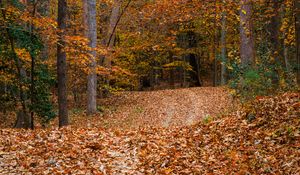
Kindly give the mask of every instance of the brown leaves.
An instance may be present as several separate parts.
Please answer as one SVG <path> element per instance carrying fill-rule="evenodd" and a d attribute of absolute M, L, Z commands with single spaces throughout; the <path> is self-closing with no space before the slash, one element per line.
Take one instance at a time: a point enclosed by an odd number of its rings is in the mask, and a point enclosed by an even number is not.
<path fill-rule="evenodd" d="M 181 126 L 194 124 L 202 120 L 206 117 L 209 118 L 223 112 L 232 105 L 228 94 L 226 90 L 222 88 L 211 88 L 207 87 L 205 88 L 192 88 L 188 89 L 166 90 L 150 92 L 125 92 L 107 100 L 103 100 L 99 103 L 114 108 L 111 115 L 105 116 L 105 120 L 108 120 L 108 123 L 117 127 L 135 128 L 147 126 L 165 127 L 174 126 Z"/>
<path fill-rule="evenodd" d="M 145 125 L 140 129 L 124 130 L 103 129 L 95 127 L 86 128 L 75 126 L 62 129 L 37 130 L 33 131 L 4 129 L 0 131 L 0 174 L 7 174 L 11 173 L 20 174 L 295 174 L 299 172 L 300 154 L 300 140 L 299 133 L 300 129 L 299 110 L 297 106 L 299 102 L 299 94 L 284 94 L 280 96 L 259 98 L 250 105 L 247 110 L 253 112 L 254 117 L 250 122 L 244 110 L 239 110 L 231 115 L 217 117 L 209 122 L 204 121 L 192 126 L 152 127 Z M 166 98 L 168 93 L 164 92 Z M 135 104 L 131 100 L 130 104 Z"/>

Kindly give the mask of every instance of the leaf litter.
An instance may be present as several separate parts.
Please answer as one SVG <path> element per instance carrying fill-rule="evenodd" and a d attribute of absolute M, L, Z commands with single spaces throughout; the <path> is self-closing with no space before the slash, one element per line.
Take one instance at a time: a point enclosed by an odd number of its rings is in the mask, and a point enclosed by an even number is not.
<path fill-rule="evenodd" d="M 115 125 L 111 128 L 100 127 L 101 124 L 88 127 L 81 127 L 74 125 L 61 129 L 38 129 L 33 131 L 25 130 L 0 129 L 0 174 L 123 174 L 292 174 L 297 175 L 300 171 L 300 116 L 299 93 L 287 93 L 274 97 L 258 97 L 252 103 L 238 108 L 233 112 L 221 115 L 208 114 L 215 117 L 209 120 L 204 120 L 196 114 L 203 109 L 196 111 L 177 111 L 170 114 L 175 115 L 175 113 L 186 114 L 181 118 L 172 117 L 167 127 L 161 120 L 167 119 L 169 115 L 155 117 L 159 112 L 143 123 L 144 118 L 134 121 L 140 126 L 131 128 L 124 125 Z M 155 96 L 150 92 L 132 95 L 147 96 L 152 99 L 172 93 L 172 91 L 160 91 L 160 95 Z M 146 102 L 141 104 L 145 111 L 137 110 L 137 112 L 150 116 L 146 111 L 151 111 L 152 107 L 146 106 Z M 190 115 L 196 115 L 195 124 L 186 123 L 182 122 Z M 123 106 L 110 116 L 120 116 L 120 109 L 129 109 Z M 220 105 L 216 102 L 208 105 L 217 106 L 216 110 L 206 107 L 216 112 Z M 202 93 L 200 89 L 189 89 L 198 92 L 191 95 L 195 98 L 194 94 Z M 203 93 L 204 98 L 209 98 L 210 94 Z M 128 101 L 127 105 L 134 104 L 134 100 Z M 128 100 L 120 95 L 118 99 Z M 224 92 L 224 90 L 217 89 L 216 91 Z M 93 122 L 97 121 L 94 117 Z"/>

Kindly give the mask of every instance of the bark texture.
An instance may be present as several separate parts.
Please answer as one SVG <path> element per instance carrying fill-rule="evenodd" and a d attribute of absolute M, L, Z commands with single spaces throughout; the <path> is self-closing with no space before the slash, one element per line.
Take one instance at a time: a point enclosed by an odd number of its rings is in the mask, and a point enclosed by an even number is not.
<path fill-rule="evenodd" d="M 254 47 L 253 30 L 253 26 L 251 16 L 252 18 L 252 1 L 250 0 L 241 0 L 240 21 L 240 33 L 241 43 L 240 50 L 241 60 L 241 64 L 244 66 L 249 66 L 254 65 L 255 61 L 254 59 L 255 57 Z"/>
<path fill-rule="evenodd" d="M 97 64 L 96 59 L 97 54 L 95 48 L 96 50 L 97 44 L 97 31 L 96 10 L 96 0 L 85 0 L 83 1 L 84 13 L 84 21 L 85 27 L 86 33 L 85 31 L 86 36 L 89 40 L 89 47 L 91 48 L 90 55 L 91 55 L 90 60 L 90 64 L 89 66 L 90 70 L 89 74 L 87 78 L 87 111 L 88 115 L 91 115 L 97 112 L 97 79 L 96 68 Z"/>
<path fill-rule="evenodd" d="M 226 51 L 227 50 L 226 47 L 226 32 L 227 34 L 226 25 L 226 12 L 223 12 L 222 15 L 222 19 L 221 24 L 222 22 L 221 37 L 221 57 L 222 61 L 221 68 L 221 85 L 225 85 L 227 81 L 226 76 L 226 64 L 227 60 Z"/>
<path fill-rule="evenodd" d="M 114 46 L 116 36 L 115 32 L 117 25 L 119 17 L 120 18 L 121 0 L 115 0 L 114 3 L 112 10 L 110 19 L 108 29 L 106 40 L 106 44 L 109 49 L 112 49 Z M 104 60 L 104 66 L 109 69 L 111 68 L 111 61 L 110 57 L 106 57 Z"/>
<path fill-rule="evenodd" d="M 68 111 L 67 90 L 67 71 L 66 56 L 66 52 L 64 51 L 65 43 L 65 33 L 67 17 L 67 4 L 66 0 L 59 0 L 58 3 L 58 20 L 57 18 L 58 23 L 58 27 L 61 31 L 59 33 L 59 41 L 57 47 L 57 67 L 58 87 L 58 96 L 59 116 L 59 127 L 62 127 L 68 125 L 69 121 L 68 120 Z"/>

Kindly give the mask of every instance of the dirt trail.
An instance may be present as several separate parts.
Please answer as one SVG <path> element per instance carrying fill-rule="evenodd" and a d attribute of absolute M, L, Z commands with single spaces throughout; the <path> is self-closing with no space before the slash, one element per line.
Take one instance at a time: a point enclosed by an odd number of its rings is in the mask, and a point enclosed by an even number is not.
<path fill-rule="evenodd" d="M 218 115 L 231 105 L 231 101 L 227 91 L 223 88 L 204 87 L 206 88 L 192 88 L 171 90 L 167 90 L 143 92 L 126 92 L 112 98 L 99 102 L 107 106 L 111 106 L 110 110 L 110 114 L 105 117 L 110 120 L 115 120 L 108 123 L 116 123 L 119 125 L 126 125 L 130 127 L 149 126 L 160 126 L 165 127 L 191 125 L 201 120 L 205 117 Z"/>

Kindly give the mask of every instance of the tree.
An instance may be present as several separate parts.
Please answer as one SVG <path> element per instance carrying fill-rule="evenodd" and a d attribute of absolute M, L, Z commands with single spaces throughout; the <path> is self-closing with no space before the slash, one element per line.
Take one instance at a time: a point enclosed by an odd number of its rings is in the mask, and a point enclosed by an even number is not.
<path fill-rule="evenodd" d="M 280 77 L 278 68 L 276 66 L 276 62 L 279 63 L 283 63 L 282 57 L 281 44 L 279 36 L 280 34 L 280 24 L 281 20 L 280 18 L 280 14 L 279 9 L 280 11 L 281 2 L 277 0 L 273 0 L 269 3 L 271 3 L 272 9 L 272 14 L 271 21 L 269 27 L 270 33 L 271 53 L 271 57 L 273 57 L 272 62 L 275 76 L 273 78 L 273 84 L 276 85 L 279 83 L 279 77 Z"/>
<path fill-rule="evenodd" d="M 227 80 L 226 79 L 226 61 L 227 63 L 226 56 L 227 58 L 226 53 L 226 31 L 227 33 L 226 26 L 226 15 L 225 8 L 224 8 L 222 13 L 221 26 L 221 57 L 222 61 L 221 68 L 221 85 L 225 85 Z M 226 2 L 225 0 L 224 0 L 223 1 L 224 6 Z"/>
<path fill-rule="evenodd" d="M 255 57 L 254 44 L 253 32 L 252 15 L 252 0 L 241 0 L 240 5 L 241 5 L 240 14 L 240 36 L 241 42 L 240 47 L 241 65 L 247 67 L 253 65 L 255 61 L 254 62 Z"/>
<path fill-rule="evenodd" d="M 91 50 L 89 52 L 90 55 L 89 72 L 87 80 L 87 113 L 90 115 L 96 113 L 97 109 L 97 79 L 96 68 L 97 64 L 96 59 L 97 53 L 96 55 L 97 39 L 97 31 L 96 10 L 96 0 L 83 0 L 83 1 L 85 32 L 86 37 L 89 39 L 89 46 Z"/>
<path fill-rule="evenodd" d="M 297 81 L 299 85 L 300 83 L 300 4 L 299 0 L 295 0 L 295 20 L 296 36 L 296 43 L 297 65 Z"/>
<path fill-rule="evenodd" d="M 218 85 L 218 62 L 217 57 L 218 53 L 217 49 L 218 41 L 218 32 L 217 27 L 218 29 L 217 21 L 218 23 L 217 16 L 217 0 L 215 0 L 214 3 L 215 8 L 214 15 L 214 26 L 213 28 L 214 32 L 213 49 L 214 67 L 213 65 L 214 69 L 213 85 L 216 86 Z"/>
<path fill-rule="evenodd" d="M 59 127 L 62 127 L 68 125 L 68 111 L 67 90 L 67 72 L 66 53 L 64 49 L 64 48 L 66 44 L 65 41 L 66 24 L 67 20 L 67 4 L 66 0 L 58 0 L 58 16 L 57 20 L 58 24 L 58 28 L 62 31 L 59 31 L 59 39 L 57 47 L 57 68 L 58 88 L 58 96 L 59 116 Z"/>
<path fill-rule="evenodd" d="M 113 6 L 109 22 L 107 37 L 106 39 L 107 39 L 106 43 L 108 47 L 113 47 L 116 35 L 115 31 L 117 26 L 118 21 L 120 17 L 120 13 L 121 7 L 122 4 L 120 0 L 115 0 Z"/>
<path fill-rule="evenodd" d="M 20 103 L 22 108 L 18 110 L 17 115 L 17 120 L 15 124 L 16 129 L 17 128 L 23 128 L 27 129 L 29 128 L 33 128 L 32 123 L 32 119 L 28 114 L 28 107 L 26 103 L 26 93 L 24 90 L 23 86 L 25 86 L 26 73 L 21 61 L 17 54 L 16 50 L 15 37 L 13 34 L 12 30 L 9 26 L 12 24 L 6 23 L 10 21 L 7 17 L 7 12 L 5 6 L 5 2 L 0 1 L 1 15 L 4 22 L 3 24 L 5 31 L 5 37 L 7 41 L 7 45 L 6 49 L 9 49 L 8 54 L 9 57 L 12 57 L 15 65 L 16 71 L 16 76 L 18 80 L 17 84 L 18 88 L 19 103 Z"/>

